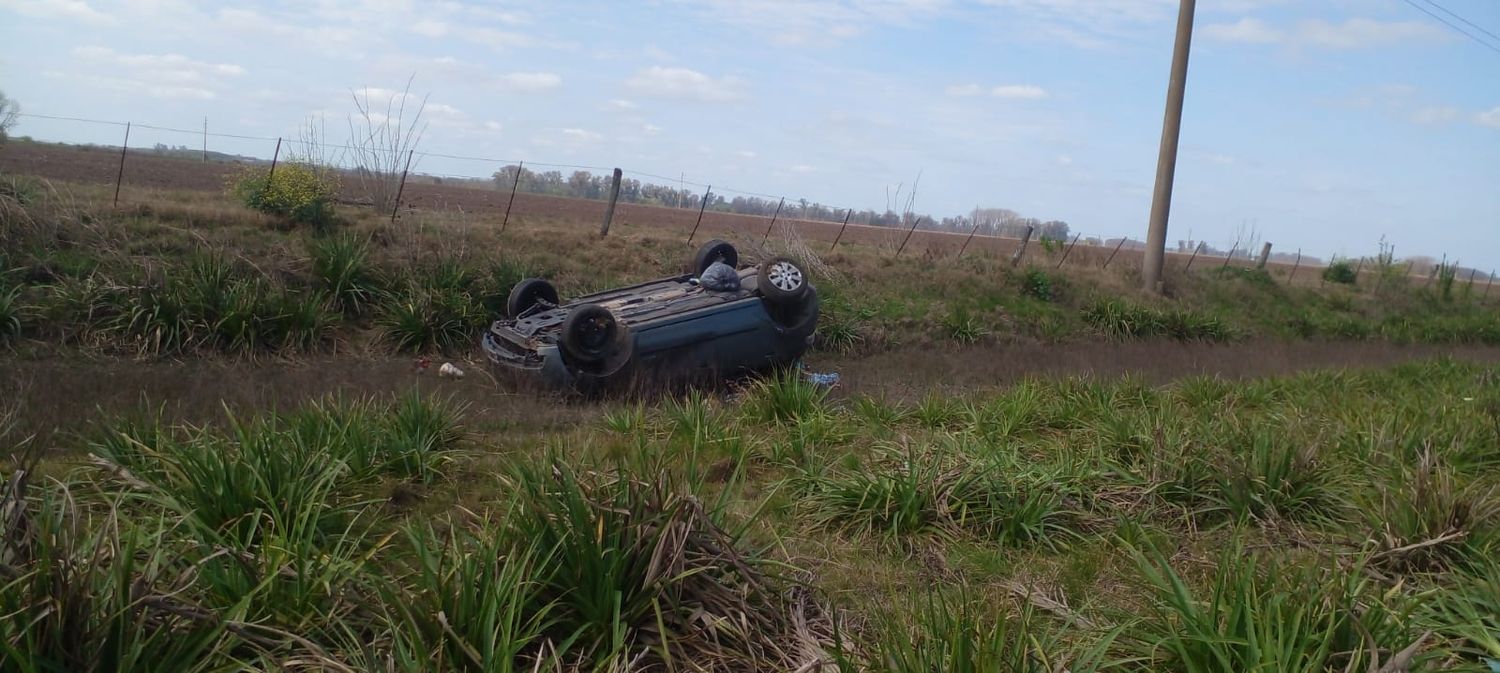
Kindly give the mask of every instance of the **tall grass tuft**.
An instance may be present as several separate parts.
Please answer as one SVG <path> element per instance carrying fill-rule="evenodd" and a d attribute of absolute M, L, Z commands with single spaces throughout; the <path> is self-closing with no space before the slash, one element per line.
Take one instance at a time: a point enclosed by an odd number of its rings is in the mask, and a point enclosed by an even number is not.
<path fill-rule="evenodd" d="M 757 422 L 787 424 L 826 413 L 827 390 L 805 379 L 797 369 L 786 369 L 752 382 L 747 390 L 743 408 L 747 417 Z"/>
<path fill-rule="evenodd" d="M 0 543 L 0 655 L 7 671 L 76 671 L 147 670 L 165 673 L 186 673 L 233 665 L 228 652 L 238 644 L 225 627 L 243 615 L 232 609 L 214 613 L 192 603 L 192 594 L 183 595 L 193 576 L 174 553 L 168 541 L 177 524 L 155 516 L 125 516 L 118 498 L 107 500 L 98 512 L 79 507 L 67 482 L 42 489 L 32 488 L 28 464 L 0 486 L 0 511 L 5 512 L 4 535 Z"/>
<path fill-rule="evenodd" d="M 411 547 L 409 568 L 399 572 L 397 581 L 382 582 L 383 617 L 391 638 L 390 658 L 401 670 L 411 672 L 472 671 L 490 673 L 507 673 L 537 670 L 551 654 L 540 647 L 553 625 L 553 604 L 542 597 L 545 586 L 538 581 L 549 558 L 545 551 L 529 545 L 515 543 L 496 526 L 448 524 L 448 533 L 442 535 L 430 525 L 408 527 L 406 535 Z"/>
<path fill-rule="evenodd" d="M 1390 480 L 1365 499 L 1361 508 L 1377 547 L 1375 564 L 1402 572 L 1442 571 L 1472 565 L 1500 554 L 1500 494 L 1495 487 L 1476 482 L 1466 482 L 1450 467 L 1441 463 L 1430 450 L 1425 450 L 1414 465 L 1402 465 Z"/>
<path fill-rule="evenodd" d="M 1237 520 L 1327 521 L 1336 519 L 1343 502 L 1338 490 L 1340 480 L 1326 464 L 1318 460 L 1315 445 L 1298 446 L 1287 440 L 1279 429 L 1253 430 L 1230 448 L 1232 457 L 1227 460 L 1219 459 L 1222 471 L 1217 491 L 1212 498 L 1216 505 Z"/>
<path fill-rule="evenodd" d="M 1101 670 L 1112 635 L 1106 635 L 1081 652 L 1074 653 L 1046 628 L 1028 607 L 1015 616 L 968 596 L 951 598 L 935 591 L 928 591 L 925 602 L 912 601 L 902 610 L 885 609 L 874 626 L 878 633 L 867 650 L 865 661 L 858 665 L 841 656 L 840 671 L 876 671 L 884 673 L 1046 673 L 1063 670 L 1084 672 Z"/>
<path fill-rule="evenodd" d="M 0 277 L 0 345 L 3 345 L 21 335 L 23 308 L 21 301 L 21 288 L 17 286 L 9 286 L 3 277 Z"/>
<path fill-rule="evenodd" d="M 791 655 L 780 648 L 792 632 L 779 596 L 768 590 L 759 559 L 741 550 L 741 540 L 713 524 L 696 498 L 676 492 L 669 480 L 661 476 L 649 484 L 620 475 L 578 474 L 558 462 L 549 467 L 515 466 L 507 479 L 517 499 L 506 519 L 510 540 L 547 554 L 537 565 L 538 605 L 550 605 L 545 633 L 555 648 L 586 669 L 632 664 L 667 669 L 689 662 L 705 669 L 786 666 Z"/>
<path fill-rule="evenodd" d="M 308 250 L 312 265 L 312 271 L 321 289 L 331 297 L 335 307 L 346 315 L 356 316 L 364 313 L 376 300 L 381 290 L 380 278 L 369 261 L 369 240 L 349 233 L 310 240 Z"/>
<path fill-rule="evenodd" d="M 1379 596 L 1359 571 L 1329 570 L 1261 558 L 1230 547 L 1201 593 L 1169 565 L 1165 555 L 1154 549 L 1136 553 L 1143 576 L 1154 595 L 1148 611 L 1123 632 L 1122 641 L 1140 661 L 1140 669 L 1176 673 L 1266 671 L 1305 673 L 1351 670 L 1374 670 L 1419 638 L 1406 627 L 1407 614 L 1390 606 L 1394 599 Z"/>
<path fill-rule="evenodd" d="M 414 278 L 409 278 L 382 298 L 376 319 L 385 340 L 398 350 L 406 352 L 455 351 L 470 347 L 473 334 L 485 321 L 483 307 L 466 292 L 451 287 L 431 286 Z"/>

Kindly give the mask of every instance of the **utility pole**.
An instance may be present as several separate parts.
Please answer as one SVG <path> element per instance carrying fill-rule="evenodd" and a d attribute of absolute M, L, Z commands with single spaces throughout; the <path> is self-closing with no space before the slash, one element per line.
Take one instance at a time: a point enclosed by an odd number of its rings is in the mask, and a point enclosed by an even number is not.
<path fill-rule="evenodd" d="M 1149 292 L 1159 292 L 1165 253 L 1168 221 L 1180 130 L 1195 5 L 1195 0 L 1180 0 L 1179 15 L 1158 162 L 1158 166 L 1142 273 L 1145 289 Z"/>

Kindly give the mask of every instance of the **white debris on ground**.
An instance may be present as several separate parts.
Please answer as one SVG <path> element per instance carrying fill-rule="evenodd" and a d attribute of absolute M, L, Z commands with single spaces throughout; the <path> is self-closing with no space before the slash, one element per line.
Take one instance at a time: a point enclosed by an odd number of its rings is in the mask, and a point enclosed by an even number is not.
<path fill-rule="evenodd" d="M 465 376 L 465 372 L 457 366 L 452 363 L 444 362 L 439 369 L 439 376 L 445 378 L 461 379 Z"/>

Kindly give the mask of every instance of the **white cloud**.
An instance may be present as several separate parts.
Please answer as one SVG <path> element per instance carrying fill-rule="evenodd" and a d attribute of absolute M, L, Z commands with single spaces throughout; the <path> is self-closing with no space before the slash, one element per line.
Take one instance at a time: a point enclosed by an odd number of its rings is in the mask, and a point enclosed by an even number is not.
<path fill-rule="evenodd" d="M 1487 111 L 1481 112 L 1475 115 L 1475 120 L 1479 125 L 1495 128 L 1500 128 L 1500 106 L 1497 106 Z"/>
<path fill-rule="evenodd" d="M 0 8 L 8 9 L 27 16 L 42 18 L 66 18 L 95 23 L 107 22 L 110 18 L 82 0 L 0 0 Z"/>
<path fill-rule="evenodd" d="M 566 128 L 562 130 L 562 135 L 569 140 L 581 143 L 590 143 L 602 140 L 603 136 L 598 133 L 578 128 Z"/>
<path fill-rule="evenodd" d="M 664 130 L 660 127 L 650 123 L 642 125 L 642 131 L 648 135 L 657 135 Z"/>
<path fill-rule="evenodd" d="M 485 122 L 483 125 L 486 131 L 499 132 L 503 130 L 503 125 L 497 121 L 490 120 Z"/>
<path fill-rule="evenodd" d="M 605 108 L 616 110 L 625 110 L 625 111 L 638 109 L 639 105 L 632 101 L 624 99 L 612 99 L 606 102 Z"/>
<path fill-rule="evenodd" d="M 1003 85 L 994 87 L 990 93 L 993 97 L 1011 99 L 1036 100 L 1047 98 L 1049 93 L 1041 87 L 1033 85 Z"/>
<path fill-rule="evenodd" d="M 735 153 L 738 157 L 749 159 L 753 159 L 757 157 L 757 153 L 753 151 L 747 150 L 740 150 Z"/>
<path fill-rule="evenodd" d="M 970 83 L 959 85 L 951 85 L 945 88 L 946 95 L 960 97 L 973 96 L 978 95 L 983 92 L 983 88 L 977 84 Z"/>
<path fill-rule="evenodd" d="M 1062 154 L 1057 156 L 1057 164 L 1064 166 L 1068 166 L 1073 163 L 1073 159 L 1070 155 Z"/>
<path fill-rule="evenodd" d="M 135 88 L 157 97 L 211 99 L 226 87 L 226 78 L 239 77 L 247 71 L 237 64 L 200 61 L 178 54 L 127 54 L 97 45 L 73 48 L 72 55 L 81 63 L 84 71 L 75 73 L 79 77 L 108 88 Z"/>
<path fill-rule="evenodd" d="M 1295 48 L 1310 48 L 1344 50 L 1377 47 L 1412 42 L 1445 39 L 1445 35 L 1433 25 L 1419 21 L 1386 21 L 1357 17 L 1338 22 L 1333 22 L 1317 19 L 1304 20 L 1289 28 L 1278 28 L 1258 19 L 1243 18 L 1233 23 L 1210 24 L 1204 27 L 1203 33 L 1207 38 L 1224 42 L 1256 44 L 1280 44 Z"/>
<path fill-rule="evenodd" d="M 1275 43 L 1283 39 L 1283 35 L 1262 20 L 1247 17 L 1233 23 L 1223 24 L 1209 24 L 1203 28 L 1203 35 L 1208 39 L 1226 42 L 1261 44 Z"/>
<path fill-rule="evenodd" d="M 501 90 L 515 92 L 532 92 L 549 90 L 559 88 L 563 81 L 559 74 L 543 72 L 526 73 L 518 72 L 501 75 L 496 78 L 497 85 Z"/>
<path fill-rule="evenodd" d="M 424 18 L 411 25 L 410 29 L 413 32 L 426 37 L 442 37 L 448 34 L 449 30 L 449 26 L 446 22 L 435 20 L 428 18 Z"/>
<path fill-rule="evenodd" d="M 1209 161 L 1214 164 L 1226 166 L 1235 164 L 1237 160 L 1234 156 L 1225 154 L 1210 154 L 1208 157 Z"/>
<path fill-rule="evenodd" d="M 1460 112 L 1457 108 L 1449 106 L 1427 106 L 1416 110 L 1411 116 L 1412 121 L 1419 124 L 1441 124 L 1454 121 L 1460 116 Z"/>
<path fill-rule="evenodd" d="M 873 26 L 886 25 L 906 25 L 939 14 L 949 6 L 949 0 L 678 0 L 682 4 L 692 5 L 711 18 L 768 35 L 773 42 L 790 45 L 810 44 L 822 41 L 846 39 L 860 35 Z"/>
<path fill-rule="evenodd" d="M 796 174 L 807 174 L 815 172 L 817 169 L 812 166 L 804 164 L 799 164 L 789 167 L 789 172 Z"/>
<path fill-rule="evenodd" d="M 1136 36 L 1141 26 L 1162 22 L 1174 16 L 1178 0 L 981 0 L 982 4 L 1007 10 L 1020 17 L 1020 21 L 1007 21 L 1021 36 L 1062 41 L 1081 48 L 1101 48 L 1123 39 Z"/>
<path fill-rule="evenodd" d="M 1397 43 L 1444 38 L 1444 34 L 1437 28 L 1429 23 L 1418 21 L 1403 21 L 1385 22 L 1364 18 L 1352 18 L 1340 23 L 1332 23 L 1320 20 L 1310 20 L 1299 23 L 1297 30 L 1298 41 L 1304 44 L 1335 49 L 1346 49 L 1370 47 Z"/>
<path fill-rule="evenodd" d="M 654 66 L 638 72 L 626 80 L 625 85 L 639 94 L 656 97 L 719 103 L 744 99 L 743 82 L 737 78 L 731 77 L 716 78 L 687 68 Z"/>

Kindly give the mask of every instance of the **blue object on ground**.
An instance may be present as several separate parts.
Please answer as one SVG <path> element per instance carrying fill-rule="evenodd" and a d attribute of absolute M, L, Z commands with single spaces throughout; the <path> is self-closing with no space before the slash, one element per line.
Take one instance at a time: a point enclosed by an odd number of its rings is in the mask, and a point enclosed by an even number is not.
<path fill-rule="evenodd" d="M 837 373 L 826 373 L 806 372 L 806 377 L 812 384 L 822 386 L 831 387 L 837 384 L 840 380 L 840 375 Z"/>

